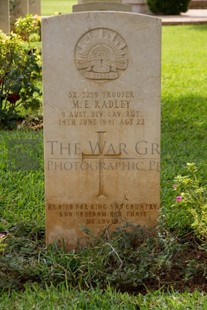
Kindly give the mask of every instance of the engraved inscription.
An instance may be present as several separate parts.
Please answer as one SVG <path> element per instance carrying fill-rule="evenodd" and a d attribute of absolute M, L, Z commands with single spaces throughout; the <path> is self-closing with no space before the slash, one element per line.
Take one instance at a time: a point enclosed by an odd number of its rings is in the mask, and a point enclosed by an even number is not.
<path fill-rule="evenodd" d="M 80 218 L 86 224 L 91 226 L 99 224 L 105 225 L 106 224 L 110 225 L 113 224 L 121 224 L 126 217 L 132 224 L 138 218 L 145 218 L 152 212 L 159 209 L 159 204 L 154 202 L 138 203 L 114 203 L 109 204 L 105 203 L 104 204 L 98 203 L 75 203 L 77 204 L 61 203 L 57 204 L 53 203 L 47 203 L 47 210 L 51 212 L 55 212 L 59 218 Z"/>
<path fill-rule="evenodd" d="M 106 28 L 97 28 L 89 31 L 82 36 L 77 43 L 75 50 L 75 60 L 76 66 L 78 70 L 86 79 L 100 81 L 108 81 L 116 79 L 125 71 L 128 65 L 128 48 L 126 43 L 124 39 L 116 32 L 110 29 Z"/>
<path fill-rule="evenodd" d="M 140 203 L 110 203 L 112 204 L 104 203 L 60 203 L 59 204 L 53 203 L 47 203 L 47 210 L 55 214 L 55 216 L 62 219 L 66 218 L 70 221 L 74 218 L 79 218 L 80 222 L 92 228 L 93 226 L 100 225 L 120 225 L 124 223 L 126 219 L 133 223 L 137 221 L 137 218 L 144 219 L 151 214 L 159 209 L 159 204 L 154 202 Z"/>
<path fill-rule="evenodd" d="M 66 94 L 70 110 L 65 109 L 60 111 L 58 122 L 60 126 L 104 126 L 102 127 L 111 126 L 119 126 L 119 125 L 127 127 L 137 126 L 142 127 L 149 124 L 146 123 L 147 120 L 143 109 L 137 109 L 136 104 L 138 100 L 134 91 L 130 89 L 126 89 L 121 91 L 113 91 L 109 90 L 99 91 L 94 91 L 90 88 L 87 90 L 76 90 L 78 89 L 69 90 Z"/>

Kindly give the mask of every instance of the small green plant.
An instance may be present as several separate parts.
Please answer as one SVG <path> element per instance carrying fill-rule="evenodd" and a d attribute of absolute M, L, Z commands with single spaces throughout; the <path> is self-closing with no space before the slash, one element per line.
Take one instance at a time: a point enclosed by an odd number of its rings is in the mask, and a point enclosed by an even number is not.
<path fill-rule="evenodd" d="M 188 5 L 190 1 L 191 0 L 147 0 L 148 4 L 149 7 L 152 12 L 156 14 L 175 15 L 177 15 L 181 13 L 182 12 L 186 12 L 188 9 Z"/>
<path fill-rule="evenodd" d="M 19 17 L 15 23 L 15 32 L 25 41 L 33 42 L 37 42 L 40 41 L 41 37 L 41 17 L 40 17 L 36 15 L 29 14 L 24 17 Z"/>
<path fill-rule="evenodd" d="M 6 245 L 7 244 L 3 243 L 5 239 L 5 234 L 1 233 L 0 234 L 0 253 L 3 252 L 6 246 Z"/>
<path fill-rule="evenodd" d="M 193 163 L 187 163 L 187 175 L 183 176 L 179 175 L 174 179 L 175 183 L 173 187 L 177 193 L 176 202 L 173 207 L 178 214 L 180 214 L 180 221 L 187 223 L 194 232 L 196 236 L 200 238 L 202 242 L 207 242 L 207 188 L 201 184 L 196 175 L 197 169 L 196 165 Z"/>
<path fill-rule="evenodd" d="M 34 110 L 39 108 L 41 104 L 40 96 L 41 94 L 41 90 L 37 83 L 41 81 L 41 64 L 40 53 L 38 49 L 32 48 L 29 44 L 24 42 L 17 34 L 12 33 L 7 35 L 0 31 L 0 105 L 0 128 L 14 128 L 16 123 L 15 121 L 20 115 L 23 110 Z"/>

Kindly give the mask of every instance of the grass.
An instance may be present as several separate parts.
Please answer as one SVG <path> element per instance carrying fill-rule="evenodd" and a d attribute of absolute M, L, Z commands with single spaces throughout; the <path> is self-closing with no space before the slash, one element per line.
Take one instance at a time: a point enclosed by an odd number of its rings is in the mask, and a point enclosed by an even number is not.
<path fill-rule="evenodd" d="M 53 286 L 48 287 L 44 290 L 35 285 L 31 286 L 27 285 L 24 293 L 13 292 L 11 296 L 4 294 L 0 299 L 1 310 L 14 309 L 22 309 L 26 310 L 35 309 L 47 310 L 58 309 L 66 309 L 77 310 L 81 309 L 106 310 L 110 309 L 113 310 L 135 310 L 139 309 L 144 310 L 158 310 L 162 309 L 171 310 L 181 310 L 185 309 L 194 310 L 202 310 L 207 308 L 207 296 L 204 294 L 197 291 L 193 293 L 187 292 L 182 294 L 171 291 L 165 293 L 158 291 L 154 293 L 149 293 L 145 296 L 138 294 L 137 296 L 133 296 L 126 293 L 122 294 L 114 291 L 109 288 L 105 291 L 98 289 L 99 288 L 81 292 L 72 289 L 66 290 L 64 286 L 55 287 Z M 1 298 L 3 301 L 1 304 Z"/>
<path fill-rule="evenodd" d="M 171 204 L 173 196 L 172 183 L 173 176 L 182 173 L 186 162 L 195 162 L 198 168 L 203 183 L 206 183 L 207 167 L 206 157 L 207 153 L 206 135 L 207 131 L 207 121 L 206 123 L 207 107 L 206 96 L 207 70 L 203 65 L 206 56 L 207 42 L 203 40 L 207 29 L 207 26 L 192 26 L 163 27 L 162 76 L 162 141 L 161 147 L 162 149 L 162 179 L 162 206 L 168 215 L 168 219 L 174 221 L 179 220 L 172 217 L 169 205 Z"/>
<path fill-rule="evenodd" d="M 1 147 L 0 150 L 0 178 L 1 182 L 0 191 L 0 231 L 5 229 L 7 226 L 6 222 L 10 224 L 21 221 L 30 222 L 31 220 L 36 222 L 37 226 L 44 227 L 44 207 L 43 178 L 44 180 L 43 171 L 43 156 L 42 133 L 40 133 L 29 131 L 20 131 L 12 132 L 1 131 L 0 142 Z M 15 148 L 22 140 L 31 142 L 31 146 L 37 141 L 38 151 L 34 154 L 39 164 L 39 168 L 35 171 L 24 171 L 24 165 L 22 171 L 15 171 L 16 165 L 21 156 L 21 152 L 26 148 L 24 144 L 22 145 L 23 150 Z M 11 143 L 10 147 L 8 149 L 8 143 Z M 15 157 L 14 152 L 18 152 Z M 7 168 L 11 164 L 10 170 Z M 9 159 L 11 154 L 12 160 Z"/>
<path fill-rule="evenodd" d="M 71 13 L 72 11 L 72 6 L 78 3 L 76 2 L 78 1 L 66 0 L 42 0 L 41 3 L 41 15 L 44 16 L 48 16 L 60 13 L 64 14 Z"/>
<path fill-rule="evenodd" d="M 147 243 L 144 238 L 139 246 L 132 248 L 130 243 L 120 235 L 113 242 L 105 239 L 98 243 L 92 248 L 87 248 L 82 251 L 66 254 L 53 248 L 45 249 L 44 240 L 44 188 L 42 132 L 35 132 L 27 130 L 20 130 L 12 132 L 0 131 L 0 231 L 7 231 L 8 235 L 6 240 L 7 246 L 4 255 L 0 256 L 0 309 L 120 309 L 146 309 L 207 309 L 207 297 L 205 293 L 195 290 L 205 284 L 207 271 L 205 249 L 199 250 L 194 239 L 178 238 L 170 233 L 164 234 L 158 243 Z M 202 184 L 206 184 L 207 167 L 206 162 L 207 146 L 206 142 L 207 126 L 206 119 L 207 111 L 206 92 L 207 70 L 205 66 L 207 43 L 205 39 L 207 26 L 187 26 L 163 27 L 162 104 L 162 168 L 161 172 L 162 192 L 162 212 L 164 229 L 170 230 L 179 219 L 171 207 L 175 200 L 175 194 L 172 188 L 174 176 L 183 172 L 186 162 L 196 162 Z M 21 170 L 15 172 L 15 162 L 10 161 L 10 169 L 8 169 L 8 159 L 11 151 L 14 159 L 16 153 L 17 163 L 21 155 L 21 150 L 10 140 L 31 140 L 33 145 L 37 145 L 32 156 L 38 161 L 39 167 L 33 171 Z M 138 280 L 148 287 L 153 287 L 151 283 L 156 283 L 155 289 L 164 285 L 165 293 L 160 290 L 141 295 Z M 166 291 L 166 287 L 175 287 L 178 275 L 182 292 L 188 286 L 189 291 L 181 293 L 171 290 Z M 115 288 L 126 292 L 134 284 L 133 294 L 116 292 Z M 117 254 L 125 267 L 121 268 Z M 110 243 L 113 247 L 114 251 L 106 244 Z M 109 284 L 114 288 L 105 289 Z M 166 274 L 169 274 L 168 282 L 166 282 Z"/>

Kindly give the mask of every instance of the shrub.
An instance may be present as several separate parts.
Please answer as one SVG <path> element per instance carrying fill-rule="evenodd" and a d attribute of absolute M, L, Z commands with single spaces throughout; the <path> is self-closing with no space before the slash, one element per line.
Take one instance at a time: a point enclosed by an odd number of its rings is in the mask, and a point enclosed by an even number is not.
<path fill-rule="evenodd" d="M 188 5 L 190 1 L 191 0 L 147 0 L 148 4 L 149 7 L 152 12 L 156 14 L 173 15 L 177 15 L 181 13 L 182 12 L 186 12 L 188 9 Z"/>
<path fill-rule="evenodd" d="M 41 21 L 40 17 L 36 15 L 29 14 L 24 17 L 19 17 L 15 23 L 15 33 L 16 33 L 25 41 L 35 42 L 40 41 L 41 37 Z"/>
<path fill-rule="evenodd" d="M 203 243 L 207 243 L 207 188 L 201 184 L 196 175 L 197 169 L 195 163 L 188 163 L 186 169 L 187 167 L 187 174 L 183 176 L 179 175 L 175 178 L 174 188 L 177 194 L 176 202 L 173 206 L 174 212 L 176 212 L 178 216 L 179 220 L 179 225 L 184 228 L 188 226 Z"/>
<path fill-rule="evenodd" d="M 0 234 L 0 253 L 3 252 L 6 246 L 5 242 L 4 244 L 3 242 L 5 238 L 5 234 L 1 233 Z"/>
<path fill-rule="evenodd" d="M 6 127 L 9 128 L 13 128 L 16 123 L 14 120 L 19 117 L 22 110 L 27 110 L 29 109 L 34 110 L 39 108 L 41 104 L 40 98 L 41 92 L 40 88 L 37 86 L 41 78 L 41 72 L 40 53 L 38 49 L 30 46 L 30 44 L 26 43 L 16 34 L 12 33 L 7 35 L 0 31 L 0 105 L 0 128 Z"/>

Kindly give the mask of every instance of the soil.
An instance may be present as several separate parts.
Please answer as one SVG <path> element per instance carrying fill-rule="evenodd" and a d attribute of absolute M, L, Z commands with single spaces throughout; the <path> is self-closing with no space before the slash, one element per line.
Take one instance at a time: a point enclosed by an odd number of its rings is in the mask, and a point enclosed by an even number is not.
<path fill-rule="evenodd" d="M 24 118 L 20 118 L 16 120 L 17 124 L 17 128 L 28 128 L 34 130 L 38 130 L 36 131 L 43 129 L 43 118 L 41 117 L 37 117 L 39 118 L 30 119 Z"/>

